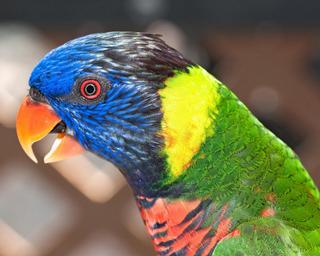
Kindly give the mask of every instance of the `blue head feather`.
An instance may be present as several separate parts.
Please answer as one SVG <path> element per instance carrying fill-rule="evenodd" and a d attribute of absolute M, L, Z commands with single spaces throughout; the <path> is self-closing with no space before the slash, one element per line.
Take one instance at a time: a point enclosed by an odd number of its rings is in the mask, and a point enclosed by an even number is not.
<path fill-rule="evenodd" d="M 174 75 L 174 71 L 178 69 L 185 69 L 191 63 L 184 59 L 181 54 L 167 45 L 156 35 L 133 32 L 111 32 L 107 33 L 89 35 L 69 42 L 48 53 L 33 71 L 29 82 L 31 87 L 40 92 L 73 133 L 75 138 L 88 150 L 112 162 L 120 168 L 137 193 L 153 193 L 150 184 L 159 179 L 163 165 L 163 160 L 160 152 L 163 145 L 162 139 L 159 134 L 162 116 L 160 100 L 158 90 L 164 86 L 163 81 L 170 76 Z M 80 96 L 77 80 L 92 76 L 104 80 L 104 95 L 97 101 L 89 101 Z"/>

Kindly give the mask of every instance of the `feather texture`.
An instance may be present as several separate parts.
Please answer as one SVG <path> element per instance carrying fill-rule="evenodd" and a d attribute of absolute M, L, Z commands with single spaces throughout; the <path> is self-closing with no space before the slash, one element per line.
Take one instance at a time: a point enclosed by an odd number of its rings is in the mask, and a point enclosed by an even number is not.
<path fill-rule="evenodd" d="M 30 79 L 30 93 L 51 106 L 63 121 L 67 128 L 84 148 L 114 163 L 126 177 L 134 193 L 145 224 L 159 255 L 185 256 L 190 255 L 320 255 L 320 201 L 319 192 L 309 175 L 294 152 L 284 143 L 264 127 L 229 89 L 202 68 L 185 59 L 181 54 L 163 42 L 158 35 L 133 32 L 112 32 L 86 36 L 69 42 L 51 52 L 37 65 Z M 96 100 L 90 101 L 79 95 L 79 81 L 93 77 L 101 82 L 102 92 Z"/>

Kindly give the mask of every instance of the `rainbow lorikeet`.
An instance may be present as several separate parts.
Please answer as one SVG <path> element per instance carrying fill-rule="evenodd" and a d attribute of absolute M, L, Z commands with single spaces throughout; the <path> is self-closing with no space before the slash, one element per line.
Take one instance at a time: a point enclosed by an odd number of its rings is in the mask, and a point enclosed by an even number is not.
<path fill-rule="evenodd" d="M 132 189 L 145 224 L 158 255 L 301 255 L 320 255 L 320 204 L 319 191 L 296 155 L 290 148 L 262 125 L 247 108 L 228 88 L 199 66 L 184 58 L 180 53 L 163 42 L 158 35 L 134 32 L 110 32 L 90 35 L 73 40 L 48 53 L 35 68 L 31 75 L 29 95 L 24 99 L 17 116 L 17 133 L 21 144 L 26 153 L 36 162 L 31 145 L 51 132 L 58 134 L 55 144 L 45 158 L 45 162 L 52 162 L 78 153 L 85 149 L 115 164 L 126 178 Z"/>

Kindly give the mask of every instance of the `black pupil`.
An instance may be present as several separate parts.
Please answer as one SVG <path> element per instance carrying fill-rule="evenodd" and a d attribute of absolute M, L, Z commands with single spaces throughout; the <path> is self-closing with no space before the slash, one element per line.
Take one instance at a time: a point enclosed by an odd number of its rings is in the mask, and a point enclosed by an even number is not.
<path fill-rule="evenodd" d="M 85 88 L 85 91 L 87 95 L 91 95 L 95 94 L 96 90 L 96 86 L 93 84 L 87 84 Z"/>

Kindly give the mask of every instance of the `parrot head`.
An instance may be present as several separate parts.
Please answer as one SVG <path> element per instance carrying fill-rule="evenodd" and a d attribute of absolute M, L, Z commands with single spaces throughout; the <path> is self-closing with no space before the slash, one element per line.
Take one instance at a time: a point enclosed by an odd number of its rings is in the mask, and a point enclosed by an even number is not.
<path fill-rule="evenodd" d="M 24 100 L 17 115 L 17 132 L 19 140 L 24 150 L 31 159 L 37 161 L 32 150 L 32 143 L 40 140 L 50 133 L 56 133 L 57 137 L 50 151 L 45 157 L 44 162 L 54 162 L 87 150 L 115 164 L 135 187 L 140 187 L 145 182 L 158 179 L 162 174 L 160 170 L 164 168 L 163 137 L 160 132 L 163 115 L 159 92 L 164 86 L 164 81 L 179 71 L 186 71 L 192 63 L 184 58 L 181 54 L 164 43 L 158 35 L 134 32 L 111 32 L 107 33 L 94 34 L 73 40 L 49 52 L 34 69 L 29 80 L 30 89 L 29 94 Z"/>

